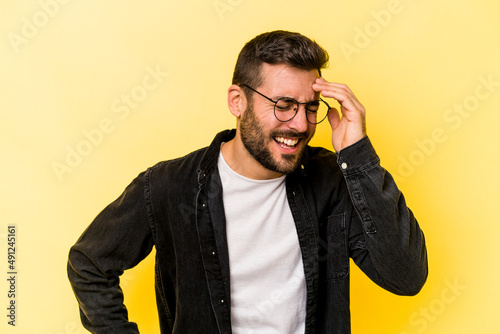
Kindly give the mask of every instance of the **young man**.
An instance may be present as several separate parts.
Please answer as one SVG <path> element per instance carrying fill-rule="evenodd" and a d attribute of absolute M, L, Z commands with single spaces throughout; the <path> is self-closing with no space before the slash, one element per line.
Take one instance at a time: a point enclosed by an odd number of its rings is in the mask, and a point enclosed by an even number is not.
<path fill-rule="evenodd" d="M 162 162 L 139 175 L 118 199 L 101 212 L 70 251 L 68 274 L 79 303 L 83 325 L 94 333 L 138 333 L 137 325 L 128 321 L 118 276 L 145 258 L 154 246 L 156 250 L 156 295 L 162 333 L 350 333 L 349 292 L 349 256 L 378 285 L 396 294 L 414 295 L 422 288 L 427 276 L 427 257 L 423 234 L 389 173 L 383 169 L 365 131 L 365 109 L 346 85 L 329 82 L 321 77 L 321 69 L 328 63 L 328 54 L 316 43 L 297 33 L 275 31 L 257 36 L 245 45 L 238 58 L 231 87 L 228 91 L 228 107 L 237 120 L 236 130 L 219 132 L 210 146 L 178 159 Z M 314 133 L 316 125 L 327 117 L 331 126 L 333 147 L 337 153 L 307 145 Z M 340 110 L 329 107 L 335 99 L 340 105 Z"/>

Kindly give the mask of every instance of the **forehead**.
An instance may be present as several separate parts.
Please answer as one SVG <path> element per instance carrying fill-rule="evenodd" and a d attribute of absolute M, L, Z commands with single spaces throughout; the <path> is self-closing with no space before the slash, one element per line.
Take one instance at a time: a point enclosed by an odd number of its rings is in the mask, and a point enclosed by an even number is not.
<path fill-rule="evenodd" d="M 318 70 L 303 70 L 284 64 L 271 64 L 263 63 L 260 72 L 262 79 L 262 83 L 261 88 L 264 89 L 269 93 L 273 93 L 278 95 L 285 96 L 308 98 L 315 95 L 312 85 L 319 76 Z"/>

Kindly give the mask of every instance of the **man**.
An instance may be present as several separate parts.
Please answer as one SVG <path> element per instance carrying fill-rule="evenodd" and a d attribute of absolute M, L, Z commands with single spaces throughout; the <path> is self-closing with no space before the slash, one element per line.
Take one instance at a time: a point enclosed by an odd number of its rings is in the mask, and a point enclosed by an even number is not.
<path fill-rule="evenodd" d="M 422 288 L 427 276 L 427 257 L 423 234 L 389 173 L 383 169 L 365 131 L 365 109 L 346 85 L 326 81 L 320 74 L 328 61 L 328 54 L 315 42 L 297 33 L 275 31 L 257 36 L 245 45 L 238 58 L 232 84 L 228 91 L 228 107 L 237 120 L 236 130 L 219 132 L 210 146 L 181 158 L 160 163 L 138 176 L 118 199 L 101 212 L 70 251 L 68 274 L 79 303 L 83 325 L 94 333 L 138 333 L 137 326 L 128 320 L 118 279 L 123 271 L 136 265 L 156 247 L 156 292 L 161 331 L 167 333 L 350 333 L 349 292 L 349 256 L 378 285 L 396 294 L 414 295 Z M 326 116 L 331 126 L 333 147 L 337 153 L 307 146 L 317 126 Z M 333 100 L 339 101 L 340 110 L 329 107 Z"/>

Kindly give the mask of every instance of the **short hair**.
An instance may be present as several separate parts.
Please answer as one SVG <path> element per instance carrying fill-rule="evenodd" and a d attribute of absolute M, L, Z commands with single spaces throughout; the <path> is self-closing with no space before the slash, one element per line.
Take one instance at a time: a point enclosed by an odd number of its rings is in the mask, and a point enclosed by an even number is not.
<path fill-rule="evenodd" d="M 260 69 L 263 63 L 274 64 L 286 64 L 293 67 L 305 70 L 317 70 L 321 77 L 321 69 L 328 67 L 329 56 L 326 50 L 325 50 L 314 41 L 309 38 L 298 33 L 280 30 L 264 33 L 257 36 L 245 44 L 238 57 L 233 75 L 232 84 L 241 85 L 245 84 L 255 88 L 259 87 L 263 82 Z M 252 91 L 243 86 L 246 95 L 251 97 Z"/>

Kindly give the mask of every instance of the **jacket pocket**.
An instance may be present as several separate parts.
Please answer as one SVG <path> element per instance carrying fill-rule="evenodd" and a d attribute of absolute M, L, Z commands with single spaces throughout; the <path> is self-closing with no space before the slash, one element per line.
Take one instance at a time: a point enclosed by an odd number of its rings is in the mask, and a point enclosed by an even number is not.
<path fill-rule="evenodd" d="M 348 254 L 345 221 L 345 214 L 338 214 L 328 217 L 328 226 L 327 230 L 328 234 L 328 253 L 327 262 L 328 280 L 339 280 L 347 277 L 349 270 L 349 259 Z"/>

